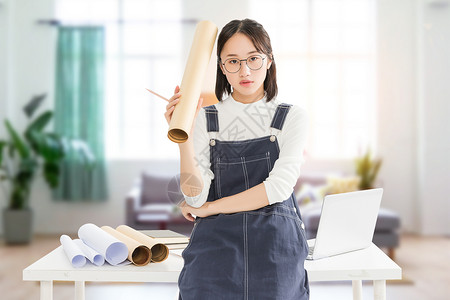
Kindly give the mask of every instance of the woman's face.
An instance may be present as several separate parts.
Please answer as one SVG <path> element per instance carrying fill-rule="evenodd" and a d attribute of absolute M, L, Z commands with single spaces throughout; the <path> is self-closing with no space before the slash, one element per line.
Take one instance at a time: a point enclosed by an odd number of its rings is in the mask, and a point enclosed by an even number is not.
<path fill-rule="evenodd" d="M 270 67 L 271 63 L 270 59 L 264 54 L 258 52 L 250 39 L 245 35 L 241 33 L 235 33 L 225 44 L 220 55 L 221 61 L 220 66 L 228 81 L 233 88 L 233 98 L 237 101 L 245 103 L 250 103 L 260 100 L 264 94 L 264 81 L 267 75 L 267 71 Z M 253 70 L 249 68 L 245 61 L 241 61 L 241 66 L 238 72 L 234 73 L 230 73 L 225 69 L 223 64 L 229 59 L 232 59 L 232 63 L 239 64 L 238 60 L 242 60 L 255 55 L 259 55 L 263 58 L 261 68 L 257 70 Z"/>

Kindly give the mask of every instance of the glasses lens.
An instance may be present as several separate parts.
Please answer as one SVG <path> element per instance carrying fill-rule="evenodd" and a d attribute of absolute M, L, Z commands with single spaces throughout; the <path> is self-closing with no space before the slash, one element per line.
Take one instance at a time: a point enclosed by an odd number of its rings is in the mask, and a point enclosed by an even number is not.
<path fill-rule="evenodd" d="M 240 61 L 237 59 L 230 59 L 226 60 L 224 65 L 226 70 L 231 73 L 234 73 L 239 71 L 240 67 Z"/>
<path fill-rule="evenodd" d="M 257 70 L 261 68 L 263 63 L 263 61 L 262 57 L 258 55 L 254 55 L 247 58 L 247 64 L 249 68 L 253 70 Z"/>

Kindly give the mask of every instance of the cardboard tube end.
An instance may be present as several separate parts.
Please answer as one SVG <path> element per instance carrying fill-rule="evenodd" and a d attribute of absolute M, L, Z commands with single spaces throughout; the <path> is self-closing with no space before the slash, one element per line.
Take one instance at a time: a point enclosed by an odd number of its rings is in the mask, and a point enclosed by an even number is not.
<path fill-rule="evenodd" d="M 135 249 L 132 254 L 132 261 L 135 265 L 139 266 L 142 266 L 147 265 L 150 261 L 152 257 L 152 253 L 148 247 L 144 246 L 140 246 L 136 248 Z"/>
<path fill-rule="evenodd" d="M 186 141 L 188 138 L 188 134 L 184 131 L 180 129 L 170 129 L 168 133 L 168 138 L 172 141 L 177 143 L 181 143 L 186 142 Z"/>
<path fill-rule="evenodd" d="M 154 245 L 151 250 L 152 252 L 152 261 L 155 262 L 161 262 L 167 259 L 167 258 L 169 254 L 169 250 L 167 246 L 159 243 Z"/>

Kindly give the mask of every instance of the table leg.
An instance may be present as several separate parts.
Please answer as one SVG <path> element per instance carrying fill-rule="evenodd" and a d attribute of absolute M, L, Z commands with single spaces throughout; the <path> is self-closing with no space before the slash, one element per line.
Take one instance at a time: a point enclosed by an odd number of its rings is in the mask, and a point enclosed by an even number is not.
<path fill-rule="evenodd" d="M 41 281 L 40 284 L 40 299 L 43 300 L 52 300 L 53 298 L 53 282 L 51 281 Z"/>
<path fill-rule="evenodd" d="M 386 300 L 386 280 L 374 280 L 374 300 Z"/>
<path fill-rule="evenodd" d="M 75 300 L 85 300 L 85 282 L 83 281 L 75 281 Z"/>
<path fill-rule="evenodd" d="M 362 280 L 354 280 L 352 281 L 353 293 L 353 300 L 362 300 Z"/>

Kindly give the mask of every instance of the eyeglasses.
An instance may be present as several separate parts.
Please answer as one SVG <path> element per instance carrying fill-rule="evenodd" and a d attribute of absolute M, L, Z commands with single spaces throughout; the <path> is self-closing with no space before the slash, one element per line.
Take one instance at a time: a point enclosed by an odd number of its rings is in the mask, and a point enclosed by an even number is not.
<path fill-rule="evenodd" d="M 254 55 L 244 59 L 240 60 L 235 58 L 230 58 L 228 59 L 222 64 L 227 72 L 232 73 L 237 73 L 241 68 L 241 61 L 245 61 L 248 67 L 252 70 L 258 70 L 263 66 L 263 62 L 266 57 L 263 58 L 262 56 L 258 55 Z"/>

